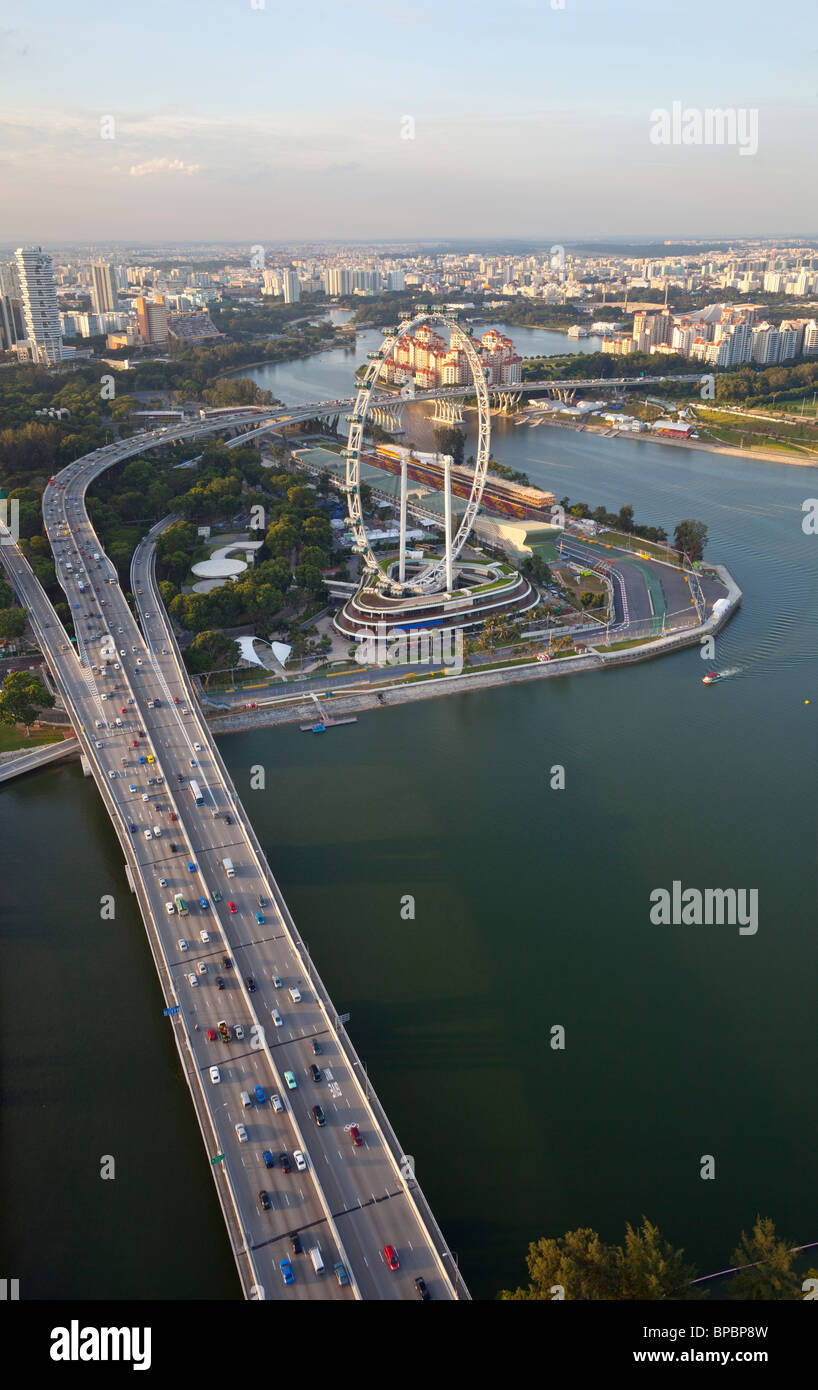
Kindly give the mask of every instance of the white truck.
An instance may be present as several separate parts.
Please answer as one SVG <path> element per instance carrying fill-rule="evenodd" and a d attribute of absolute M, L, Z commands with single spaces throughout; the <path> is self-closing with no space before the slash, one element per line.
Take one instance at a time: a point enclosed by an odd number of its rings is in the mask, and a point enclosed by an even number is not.
<path fill-rule="evenodd" d="M 225 857 L 223 861 L 223 867 L 228 878 L 235 876 L 235 870 L 231 858 Z"/>

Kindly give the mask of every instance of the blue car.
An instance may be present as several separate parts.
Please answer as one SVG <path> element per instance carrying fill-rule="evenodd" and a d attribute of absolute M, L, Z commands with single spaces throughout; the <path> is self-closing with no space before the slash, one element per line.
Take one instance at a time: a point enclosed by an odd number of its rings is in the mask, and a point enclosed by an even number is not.
<path fill-rule="evenodd" d="M 279 1266 L 285 1285 L 291 1285 L 295 1282 L 291 1264 L 289 1260 L 284 1259 L 280 1261 Z"/>
<path fill-rule="evenodd" d="M 209 906 L 207 898 L 203 897 L 200 897 L 199 902 L 200 908 L 205 911 Z"/>
<path fill-rule="evenodd" d="M 132 792 L 136 792 L 137 790 L 136 785 L 134 784 L 129 784 L 129 791 Z"/>
<path fill-rule="evenodd" d="M 334 1271 L 337 1281 L 340 1286 L 345 1286 L 349 1284 L 349 1279 L 343 1263 L 339 1262 L 334 1265 Z"/>
<path fill-rule="evenodd" d="M 262 1104 L 266 1102 L 266 1094 L 263 1088 L 259 1085 L 254 1085 L 254 1094 L 258 1104 Z"/>
<path fill-rule="evenodd" d="M 259 912 L 260 913 L 256 913 L 256 918 L 257 924 L 261 925 L 265 925 L 265 919 L 263 915 Z"/>
<path fill-rule="evenodd" d="M 273 1154 L 269 1149 L 265 1149 L 262 1153 L 262 1157 L 266 1167 L 271 1168 L 275 1165 L 275 1159 Z"/>
<path fill-rule="evenodd" d="M 143 765 L 147 763 L 147 759 L 145 755 L 139 755 L 139 763 Z"/>
<path fill-rule="evenodd" d="M 187 863 L 187 868 L 189 873 L 196 873 L 196 865 L 192 861 Z"/>
<path fill-rule="evenodd" d="M 130 831 L 132 834 L 136 832 L 136 828 L 135 824 L 131 823 L 129 827 Z"/>

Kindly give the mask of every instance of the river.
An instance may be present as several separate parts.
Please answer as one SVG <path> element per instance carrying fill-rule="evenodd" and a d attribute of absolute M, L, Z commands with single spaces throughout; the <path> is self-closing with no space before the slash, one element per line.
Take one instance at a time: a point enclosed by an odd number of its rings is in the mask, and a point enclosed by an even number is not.
<path fill-rule="evenodd" d="M 622 670 L 539 682 L 362 714 L 359 723 L 310 739 L 293 725 L 223 738 L 221 747 L 294 915 L 407 1151 L 475 1296 L 523 1281 L 527 1242 L 584 1225 L 615 1241 L 645 1214 L 705 1272 L 725 1267 L 740 1233 L 761 1211 L 796 1243 L 815 1239 L 814 1155 L 818 1146 L 818 1113 L 810 1081 L 816 1065 L 815 799 L 818 615 L 818 540 L 801 532 L 801 501 L 818 493 L 818 471 L 565 430 L 500 422 L 493 433 L 494 454 L 558 494 L 613 508 L 632 502 L 638 520 L 668 527 L 690 515 L 709 525 L 708 557 L 726 562 L 744 593 L 743 605 L 706 662 L 693 650 Z M 4 1271 L 21 1277 L 21 1297 L 236 1297 L 238 1291 L 205 1156 L 172 1045 L 143 928 L 125 886 L 119 851 L 93 785 L 73 766 L 40 774 L 4 789 L 0 798 L 2 846 Z M 758 889 L 760 928 L 652 926 L 649 894 L 677 880 L 684 886 Z M 353 356 L 340 350 L 247 373 L 289 403 L 346 394 L 366 333 Z M 116 894 L 117 922 L 99 921 L 99 896 Z M 249 790 L 249 769 L 266 764 L 268 792 Z M 116 1181 L 98 1179 L 100 1155 L 117 1157 Z M 712 665 L 734 674 L 709 689 L 700 678 Z M 699 1177 L 704 1155 L 715 1157 L 715 1181 Z M 550 789 L 554 766 L 565 768 L 565 790 Z M 550 1046 L 555 1026 L 565 1028 L 565 1049 Z M 400 914 L 406 894 L 414 898 L 414 919 Z"/>

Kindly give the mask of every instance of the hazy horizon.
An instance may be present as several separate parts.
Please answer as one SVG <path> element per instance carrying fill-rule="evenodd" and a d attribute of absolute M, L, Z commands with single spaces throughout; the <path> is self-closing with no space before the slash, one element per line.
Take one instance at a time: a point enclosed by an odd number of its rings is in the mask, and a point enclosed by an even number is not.
<path fill-rule="evenodd" d="M 309 16 L 250 0 L 144 0 L 137 11 L 81 0 L 67 8 L 47 0 L 34 7 L 8 0 L 0 36 L 0 169 L 5 196 L 0 241 L 39 244 L 189 241 L 333 241 L 539 239 L 545 226 L 554 239 L 785 239 L 815 223 L 818 200 L 814 145 L 818 35 L 814 7 L 805 0 L 784 0 L 773 10 L 759 0 L 665 0 L 659 8 L 650 0 L 566 0 L 562 10 L 545 0 L 510 0 L 500 13 L 481 0 L 401 13 L 376 0 L 364 20 L 352 0 L 328 0 Z M 753 145 L 652 143 L 651 119 L 678 103 L 686 109 L 745 112 L 758 131 Z"/>

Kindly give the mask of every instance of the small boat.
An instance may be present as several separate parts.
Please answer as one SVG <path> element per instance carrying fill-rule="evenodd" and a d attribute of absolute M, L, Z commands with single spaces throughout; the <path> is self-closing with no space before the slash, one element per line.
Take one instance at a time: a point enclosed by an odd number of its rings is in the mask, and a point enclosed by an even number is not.
<path fill-rule="evenodd" d="M 322 733 L 326 731 L 326 726 L 322 723 L 318 723 L 312 726 L 311 732 L 315 734 Z"/>
<path fill-rule="evenodd" d="M 722 679 L 722 673 L 718 672 L 708 672 L 703 679 L 703 684 L 708 685 Z"/>

